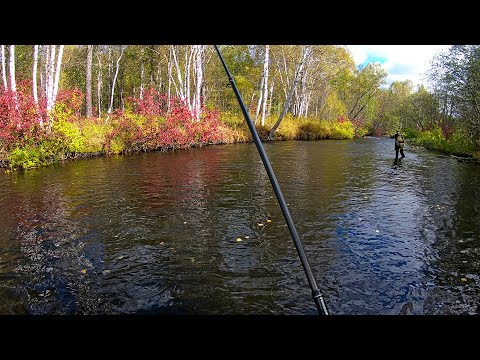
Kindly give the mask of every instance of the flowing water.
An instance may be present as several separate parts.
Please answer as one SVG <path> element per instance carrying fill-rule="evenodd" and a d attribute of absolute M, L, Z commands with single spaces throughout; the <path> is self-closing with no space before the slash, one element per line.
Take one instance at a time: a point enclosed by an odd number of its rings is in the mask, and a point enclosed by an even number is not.
<path fill-rule="evenodd" d="M 96 158 L 55 165 L 25 172 L 0 173 L 0 314 L 317 314 L 309 286 L 288 229 L 254 144 L 238 144 L 173 151 Z M 316 279 L 332 314 L 480 314 L 480 166 L 426 150 L 405 146 L 406 157 L 395 163 L 393 140 L 385 138 L 365 138 L 349 141 L 289 141 L 264 144 L 290 210 Z"/>

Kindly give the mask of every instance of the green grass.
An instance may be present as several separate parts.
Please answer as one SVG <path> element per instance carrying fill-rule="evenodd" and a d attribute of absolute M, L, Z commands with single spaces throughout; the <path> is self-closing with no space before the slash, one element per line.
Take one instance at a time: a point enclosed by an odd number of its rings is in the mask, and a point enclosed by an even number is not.
<path fill-rule="evenodd" d="M 415 138 L 411 138 L 411 143 L 414 145 L 422 146 L 428 149 L 438 150 L 445 153 L 460 156 L 474 157 L 475 158 L 480 159 L 480 149 L 475 144 L 468 140 L 459 131 L 455 132 L 446 140 L 440 127 L 436 129 L 415 134 Z"/>

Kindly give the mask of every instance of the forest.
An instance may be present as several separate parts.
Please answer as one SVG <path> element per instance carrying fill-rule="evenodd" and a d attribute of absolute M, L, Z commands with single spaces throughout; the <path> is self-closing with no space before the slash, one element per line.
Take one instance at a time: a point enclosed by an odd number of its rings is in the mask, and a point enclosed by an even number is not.
<path fill-rule="evenodd" d="M 237 101 L 213 46 L 199 45 L 1 45 L 0 118 L 0 166 L 8 170 L 26 169 L 62 160 L 98 155 L 123 154 L 141 151 L 159 150 L 252 141 Z M 410 80 L 386 84 L 387 73 L 377 64 L 357 66 L 346 46 L 326 45 L 222 45 L 221 50 L 262 140 L 279 140 L 350 139 L 367 135 L 382 136 L 400 129 L 412 145 L 435 149 L 451 154 L 480 160 L 480 45 L 454 45 L 434 57 L 428 74 L 429 90 L 423 85 L 415 88 Z"/>

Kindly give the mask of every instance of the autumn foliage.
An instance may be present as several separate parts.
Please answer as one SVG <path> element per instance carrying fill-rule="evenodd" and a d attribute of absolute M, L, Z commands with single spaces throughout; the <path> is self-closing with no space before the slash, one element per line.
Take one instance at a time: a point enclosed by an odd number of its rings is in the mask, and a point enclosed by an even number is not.
<path fill-rule="evenodd" d="M 36 108 L 33 98 L 28 91 L 28 83 L 23 83 L 19 85 L 19 89 L 15 92 L 8 90 L 0 92 L 0 146 L 7 150 L 16 145 L 22 146 L 27 141 L 41 137 L 43 134 L 40 123 L 46 119 L 46 102 L 41 100 Z"/>
<path fill-rule="evenodd" d="M 143 99 L 129 97 L 128 101 L 133 110 L 127 111 L 117 111 L 111 114 L 113 129 L 107 135 L 106 152 L 127 152 L 143 150 L 144 151 L 158 149 L 162 150 L 214 144 L 223 142 L 222 132 L 220 127 L 221 123 L 217 112 L 203 109 L 199 120 L 197 120 L 186 104 L 178 98 L 172 98 L 168 101 L 167 96 L 154 89 L 149 89 L 144 94 Z M 119 151 L 120 147 L 124 149 Z"/>
<path fill-rule="evenodd" d="M 147 90 L 142 98 L 129 98 L 126 105 L 127 111 L 115 110 L 108 119 L 86 119 L 81 116 L 84 95 L 79 89 L 72 89 L 59 91 L 56 102 L 51 114 L 46 114 L 46 100 L 41 99 L 36 107 L 31 90 L 31 84 L 26 83 L 15 93 L 7 91 L 0 93 L 0 149 L 10 154 L 10 167 L 33 167 L 39 158 L 43 164 L 48 156 L 53 161 L 96 153 L 125 153 L 139 151 L 162 150 L 223 143 L 225 128 L 221 126 L 218 112 L 202 109 L 199 120 L 179 97 L 168 100 L 166 95 L 152 89 Z M 29 151 L 33 154 L 42 153 L 42 157 L 29 158 Z"/>

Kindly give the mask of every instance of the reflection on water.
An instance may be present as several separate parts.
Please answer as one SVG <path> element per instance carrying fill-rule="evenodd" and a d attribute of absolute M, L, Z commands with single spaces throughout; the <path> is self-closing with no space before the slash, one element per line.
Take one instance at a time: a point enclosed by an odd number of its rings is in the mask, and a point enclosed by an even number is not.
<path fill-rule="evenodd" d="M 120 314 L 124 313 L 205 314 L 317 314 L 307 280 L 265 171 L 253 144 L 233 145 L 82 160 L 21 173 L 0 175 L 0 314 Z M 366 138 L 352 141 L 282 142 L 264 144 L 288 204 L 314 273 L 332 314 L 480 314 L 480 256 L 480 166 L 421 149 L 405 148 L 406 158 L 396 161 L 391 139 Z"/>

